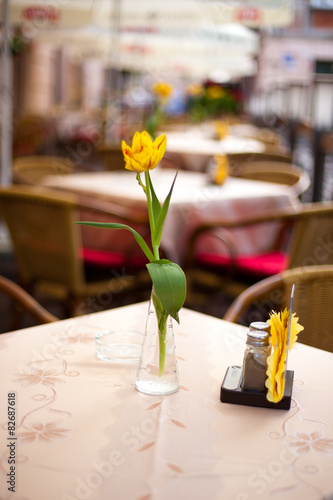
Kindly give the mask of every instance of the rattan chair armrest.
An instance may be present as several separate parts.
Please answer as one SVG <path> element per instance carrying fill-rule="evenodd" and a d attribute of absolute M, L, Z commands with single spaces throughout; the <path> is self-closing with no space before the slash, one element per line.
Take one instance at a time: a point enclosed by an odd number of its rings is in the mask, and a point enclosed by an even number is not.
<path fill-rule="evenodd" d="M 238 254 L 236 242 L 234 237 L 230 231 L 222 227 L 218 226 L 219 227 L 207 228 L 207 231 L 223 245 L 223 249 L 228 251 L 228 256 L 231 260 L 231 267 L 233 264 Z M 206 229 L 202 229 L 202 231 L 195 231 L 190 239 L 189 244 L 189 249 L 183 265 L 184 269 L 191 267 L 191 264 L 195 256 L 195 245 L 196 239 L 204 233 Z"/>
<path fill-rule="evenodd" d="M 281 220 L 296 219 L 301 212 L 300 210 L 293 207 L 289 207 L 284 209 L 267 211 L 265 214 L 258 214 L 254 216 L 244 216 L 241 220 L 233 221 L 228 220 L 224 219 L 214 220 L 207 220 L 198 227 L 193 234 L 199 233 L 218 227 L 222 227 L 226 229 L 236 228 L 256 224 Z"/>
<path fill-rule="evenodd" d="M 237 250 L 237 245 L 234 237 L 232 233 L 226 229 L 221 227 L 220 227 L 215 230 L 214 230 L 209 234 L 211 234 L 224 245 L 227 249 L 230 257 L 233 262 L 236 258 L 238 253 Z"/>
<path fill-rule="evenodd" d="M 242 314 L 252 303 L 263 295 L 263 294 L 268 293 L 280 285 L 282 286 L 283 282 L 281 275 L 278 274 L 265 279 L 261 282 L 259 282 L 247 289 L 236 299 L 234 301 L 226 312 L 223 318 L 224 320 L 236 323 L 240 318 Z"/>
<path fill-rule="evenodd" d="M 42 324 L 57 321 L 58 319 L 57 317 L 50 313 L 43 307 L 30 295 L 23 289 L 15 283 L 0 275 L 0 290 L 10 297 L 16 302 L 26 309 L 38 322 Z"/>
<path fill-rule="evenodd" d="M 230 229 L 239 228 L 257 224 L 279 221 L 283 221 L 293 223 L 294 221 L 301 212 L 293 207 L 290 207 L 278 210 L 269 211 L 264 214 L 260 214 L 253 216 L 245 216 L 242 220 L 234 221 L 229 221 L 224 219 L 214 220 L 207 220 L 200 225 L 194 230 L 189 239 L 188 251 L 185 260 L 185 266 L 190 267 L 195 255 L 195 245 L 198 238 L 204 233 L 210 233 L 219 238 L 225 245 L 233 262 L 237 256 L 236 243 Z M 281 231 L 280 231 L 276 241 L 280 241 L 281 237 Z"/>

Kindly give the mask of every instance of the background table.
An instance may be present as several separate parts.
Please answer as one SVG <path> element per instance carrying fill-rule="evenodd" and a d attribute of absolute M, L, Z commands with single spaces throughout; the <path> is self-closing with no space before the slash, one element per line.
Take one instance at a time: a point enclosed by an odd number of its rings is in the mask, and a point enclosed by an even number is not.
<path fill-rule="evenodd" d="M 166 220 L 163 229 L 161 244 L 170 259 L 181 264 L 186 253 L 189 237 L 193 230 L 206 220 L 224 220 L 228 222 L 240 222 L 244 216 L 260 214 L 283 207 L 299 207 L 298 197 L 290 187 L 277 184 L 230 177 L 223 186 L 212 185 L 208 183 L 208 178 L 205 174 L 197 172 L 179 171 Z M 43 181 L 43 185 L 93 197 L 131 208 L 137 213 L 146 213 L 147 207 L 145 196 L 137 182 L 135 173 L 126 171 L 74 174 L 63 176 L 49 176 Z M 255 228 L 238 229 L 234 231 L 238 247 L 244 255 L 266 250 L 275 236 L 277 226 L 271 223 L 265 230 L 264 235 Z M 176 172 L 171 169 L 155 169 L 151 173 L 156 193 L 161 202 L 167 196 Z M 111 248 L 113 235 L 100 231 L 100 246 Z M 86 246 L 99 246 L 98 235 L 94 232 L 93 242 L 89 241 L 89 228 L 84 228 Z"/>
<path fill-rule="evenodd" d="M 227 135 L 223 138 L 219 140 L 211 138 L 208 134 L 205 136 L 201 129 L 192 129 L 187 131 L 167 132 L 167 147 L 165 157 L 171 160 L 175 159 L 177 163 L 181 163 L 185 169 L 204 172 L 207 168 L 210 158 L 216 155 L 223 155 L 233 153 L 257 153 L 265 151 L 265 146 L 263 142 L 252 138 L 233 135 Z"/>
<path fill-rule="evenodd" d="M 94 338 L 97 332 L 112 328 L 142 329 L 145 321 L 148 303 L 144 303 L 0 335 L 0 417 L 1 429 L 0 498 L 64 500 L 82 499 L 99 500 L 181 500 L 248 499 L 313 500 L 333 498 L 333 419 L 331 394 L 333 390 L 333 354 L 298 344 L 291 352 L 288 365 L 295 373 L 292 408 L 288 411 L 248 407 L 221 403 L 219 399 L 220 386 L 228 366 L 242 363 L 246 332 L 245 328 L 185 309 L 180 314 L 181 325 L 174 325 L 181 387 L 177 393 L 164 397 L 143 395 L 134 389 L 136 365 L 118 365 L 99 360 L 94 356 Z M 16 494 L 7 491 L 6 477 L 9 469 L 8 409 L 8 394 L 14 394 L 16 403 Z"/>

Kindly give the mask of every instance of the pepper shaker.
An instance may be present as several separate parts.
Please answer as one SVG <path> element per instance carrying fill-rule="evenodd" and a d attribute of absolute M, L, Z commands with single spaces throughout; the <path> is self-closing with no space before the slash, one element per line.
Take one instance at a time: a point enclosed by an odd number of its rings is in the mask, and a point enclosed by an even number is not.
<path fill-rule="evenodd" d="M 267 358 L 270 352 L 269 337 L 269 332 L 264 330 L 253 330 L 254 326 L 250 324 L 250 328 L 247 335 L 246 348 L 244 353 L 243 366 L 242 389 L 247 390 L 265 391 L 265 387 L 267 363 Z M 269 330 L 269 325 L 263 323 L 262 328 L 264 324 Z"/>

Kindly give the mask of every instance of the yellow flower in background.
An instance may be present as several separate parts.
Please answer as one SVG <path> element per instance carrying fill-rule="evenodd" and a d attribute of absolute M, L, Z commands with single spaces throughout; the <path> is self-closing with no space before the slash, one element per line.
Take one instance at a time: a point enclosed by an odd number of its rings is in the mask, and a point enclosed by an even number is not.
<path fill-rule="evenodd" d="M 270 325 L 270 336 L 269 341 L 272 348 L 272 353 L 267 359 L 267 378 L 265 384 L 268 390 L 266 398 L 267 397 L 268 401 L 276 403 L 280 401 L 284 395 L 285 379 L 285 364 L 287 356 L 287 339 L 289 316 L 289 312 L 287 308 L 285 310 L 279 313 L 272 311 L 268 322 Z M 293 313 L 291 321 L 290 337 L 289 342 L 289 352 L 295 344 L 298 334 L 305 328 L 298 323 L 298 318 L 295 317 L 295 313 Z"/>
<path fill-rule="evenodd" d="M 154 111 L 146 120 L 145 127 L 148 132 L 153 139 L 157 138 L 156 137 L 156 132 L 161 123 L 164 119 L 166 115 L 166 105 L 168 100 L 173 92 L 173 87 L 172 85 L 162 81 L 155 83 L 152 88 L 153 93 L 157 99 L 154 106 Z"/>
<path fill-rule="evenodd" d="M 173 86 L 165 82 L 160 81 L 162 82 L 158 82 L 153 85 L 153 92 L 160 101 L 164 102 L 169 98 L 173 91 Z"/>
<path fill-rule="evenodd" d="M 221 155 L 215 157 L 216 166 L 214 172 L 213 179 L 215 184 L 220 185 L 224 183 L 227 178 L 229 174 L 229 164 L 228 159 L 226 155 Z"/>
<path fill-rule="evenodd" d="M 196 83 L 191 85 L 188 88 L 188 94 L 191 96 L 198 96 L 202 94 L 203 93 L 203 89 L 202 85 Z"/>
<path fill-rule="evenodd" d="M 156 138 L 154 142 L 152 140 L 149 134 L 145 131 L 141 132 L 136 132 L 133 138 L 132 147 L 129 146 L 122 140 L 122 151 L 124 155 L 125 163 L 125 169 L 138 172 L 145 172 L 154 169 L 159 163 L 163 157 L 166 149 L 166 136 L 162 135 Z"/>
<path fill-rule="evenodd" d="M 218 139 L 222 139 L 227 135 L 229 134 L 229 126 L 226 122 L 222 121 L 216 121 L 214 124 L 218 137 Z"/>
<path fill-rule="evenodd" d="M 206 94 L 208 98 L 213 99 L 217 99 L 221 98 L 224 94 L 224 90 L 220 87 L 216 85 L 215 85 L 208 87 L 206 90 Z"/>

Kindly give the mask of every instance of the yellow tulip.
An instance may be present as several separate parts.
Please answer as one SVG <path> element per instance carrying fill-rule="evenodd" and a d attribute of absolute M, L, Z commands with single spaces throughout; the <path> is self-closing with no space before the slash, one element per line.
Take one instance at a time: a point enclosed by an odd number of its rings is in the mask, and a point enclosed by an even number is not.
<path fill-rule="evenodd" d="M 170 96 L 173 91 L 173 87 L 169 84 L 165 82 L 158 82 L 154 84 L 153 88 L 153 92 L 157 97 L 163 101 L 167 100 Z"/>
<path fill-rule="evenodd" d="M 147 200 L 147 207 L 150 230 L 150 245 L 138 231 L 126 224 L 114 222 L 98 222 L 80 221 L 79 224 L 103 228 L 126 230 L 130 232 L 149 261 L 147 268 L 152 281 L 153 289 L 152 297 L 157 314 L 159 354 L 158 360 L 159 368 L 158 373 L 160 377 L 165 373 L 166 359 L 166 340 L 167 324 L 169 316 L 179 322 L 179 311 L 183 306 L 186 295 L 186 278 L 184 273 L 178 265 L 166 259 L 160 259 L 159 250 L 164 222 L 167 215 L 171 198 L 177 175 L 176 173 L 166 198 L 160 203 L 155 192 L 149 170 L 155 168 L 162 159 L 166 149 L 166 136 L 162 135 L 153 142 L 147 131 L 135 132 L 131 148 L 124 140 L 121 145 L 126 169 L 136 172 L 136 179 L 143 190 Z"/>
<path fill-rule="evenodd" d="M 132 147 L 129 146 L 122 140 L 122 151 L 124 155 L 125 165 L 125 169 L 138 172 L 139 173 L 154 169 L 160 162 L 164 155 L 166 147 L 166 136 L 164 135 L 157 137 L 154 143 L 146 130 L 141 133 L 137 131 L 133 138 Z"/>

